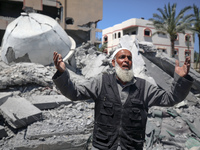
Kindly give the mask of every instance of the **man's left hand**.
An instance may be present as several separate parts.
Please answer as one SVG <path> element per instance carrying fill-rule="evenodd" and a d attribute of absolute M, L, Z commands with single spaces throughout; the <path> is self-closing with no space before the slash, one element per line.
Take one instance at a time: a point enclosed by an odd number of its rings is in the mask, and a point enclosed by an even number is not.
<path fill-rule="evenodd" d="M 176 62 L 175 71 L 179 76 L 184 77 L 189 73 L 190 67 L 190 56 L 186 57 L 185 61 L 182 67 L 179 66 L 179 62 L 177 59 Z"/>

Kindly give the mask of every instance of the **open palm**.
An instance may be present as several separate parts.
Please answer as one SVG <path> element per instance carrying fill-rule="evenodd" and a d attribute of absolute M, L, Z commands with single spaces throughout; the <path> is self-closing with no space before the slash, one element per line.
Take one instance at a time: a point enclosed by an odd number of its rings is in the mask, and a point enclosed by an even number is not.
<path fill-rule="evenodd" d="M 179 62 L 177 59 L 176 62 L 175 71 L 179 76 L 184 77 L 189 73 L 190 67 L 190 56 L 186 57 L 185 61 L 182 67 L 179 66 Z"/>
<path fill-rule="evenodd" d="M 63 61 L 61 54 L 59 54 L 56 52 L 54 52 L 53 61 L 54 59 L 54 64 L 57 70 L 62 73 L 63 72 L 64 72 L 66 67 L 64 62 Z"/>

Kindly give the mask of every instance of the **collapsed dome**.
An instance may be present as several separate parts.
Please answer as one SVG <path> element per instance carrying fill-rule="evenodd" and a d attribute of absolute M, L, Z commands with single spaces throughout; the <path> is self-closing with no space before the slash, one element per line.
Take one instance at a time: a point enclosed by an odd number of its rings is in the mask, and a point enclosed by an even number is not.
<path fill-rule="evenodd" d="M 21 16 L 16 19 L 7 26 L 3 39 L 2 43 L 2 47 L 1 56 L 3 61 L 8 64 L 10 63 L 27 62 L 31 62 L 46 65 L 53 63 L 53 52 L 56 51 L 64 57 L 66 56 L 71 48 L 71 41 L 68 35 L 58 23 L 53 19 L 47 16 L 41 14 L 33 13 L 22 13 Z"/>

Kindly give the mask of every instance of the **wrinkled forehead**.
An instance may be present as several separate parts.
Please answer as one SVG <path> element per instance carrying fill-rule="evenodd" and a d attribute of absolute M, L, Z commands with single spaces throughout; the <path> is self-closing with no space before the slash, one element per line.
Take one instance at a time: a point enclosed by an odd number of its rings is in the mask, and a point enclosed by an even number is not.
<path fill-rule="evenodd" d="M 112 55 L 112 59 L 115 59 L 116 55 L 122 55 L 124 53 L 128 53 L 126 52 L 130 53 L 130 54 L 132 57 L 132 53 L 129 49 L 125 48 L 121 48 L 116 50 L 115 51 Z"/>

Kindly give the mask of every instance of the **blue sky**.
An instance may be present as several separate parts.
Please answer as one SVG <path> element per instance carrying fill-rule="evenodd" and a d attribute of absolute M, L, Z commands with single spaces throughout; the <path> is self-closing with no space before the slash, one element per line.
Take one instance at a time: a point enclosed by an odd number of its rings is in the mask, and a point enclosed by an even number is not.
<path fill-rule="evenodd" d="M 103 19 L 97 23 L 97 28 L 101 29 L 105 29 L 106 28 L 111 27 L 116 24 L 118 24 L 129 19 L 134 18 L 140 18 L 142 17 L 147 20 L 153 17 L 153 13 L 159 13 L 156 8 L 161 8 L 163 9 L 165 4 L 168 4 L 170 1 L 170 4 L 177 3 L 177 12 L 178 12 L 183 8 L 186 6 L 193 6 L 194 3 L 200 10 L 200 0 L 103 0 Z M 195 43 L 194 48 L 197 52 L 198 50 L 198 39 L 196 35 L 195 37 Z M 193 13 L 193 10 L 188 11 L 192 13 Z"/>

